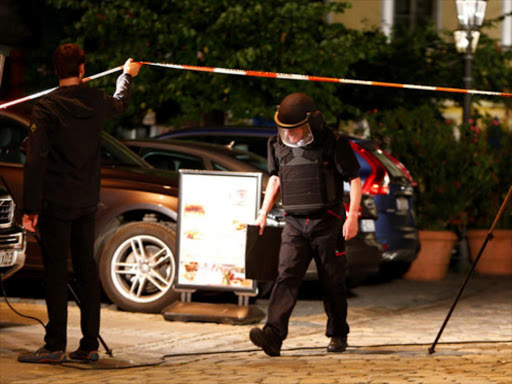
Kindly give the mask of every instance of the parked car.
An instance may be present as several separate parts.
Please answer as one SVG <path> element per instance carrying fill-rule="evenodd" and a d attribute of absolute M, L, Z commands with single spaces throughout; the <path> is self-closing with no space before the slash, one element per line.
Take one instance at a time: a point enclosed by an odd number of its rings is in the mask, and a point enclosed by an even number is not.
<path fill-rule="evenodd" d="M 379 217 L 376 223 L 376 232 L 378 241 L 382 244 L 384 249 L 381 274 L 391 277 L 402 276 L 416 257 L 419 250 L 419 244 L 418 233 L 413 205 L 413 188 L 416 184 L 407 170 L 402 164 L 388 153 L 382 150 L 373 142 L 369 140 L 352 139 L 352 145 L 361 166 L 360 173 L 364 181 L 363 192 L 373 194 Z"/>
<path fill-rule="evenodd" d="M 172 289 L 176 267 L 176 238 L 175 234 L 178 206 L 178 174 L 154 169 L 122 144 L 108 134 L 102 133 L 101 156 L 102 161 L 100 202 L 96 219 L 95 256 L 98 263 L 102 287 L 110 299 L 121 309 L 139 312 L 158 312 L 167 305 L 179 298 L 179 294 Z M 28 121 L 21 117 L 3 111 L 0 115 L 0 173 L 8 184 L 18 204 L 22 203 L 24 154 L 19 148 L 28 132 Z M 40 276 L 43 268 L 39 245 L 31 233 L 27 238 L 27 248 L 25 266 L 18 274 L 34 275 Z M 136 257 L 145 254 L 146 258 Z M 6 206 L 12 203 L 7 200 Z"/>
<path fill-rule="evenodd" d="M 143 159 L 155 167 L 170 170 L 188 169 L 211 170 L 246 172 L 263 172 L 263 191 L 269 178 L 267 172 L 267 159 L 253 153 L 224 146 L 213 144 L 175 140 L 126 140 L 125 144 Z M 359 217 L 360 232 L 357 237 L 347 242 L 348 272 L 348 284 L 353 287 L 361 283 L 368 276 L 377 272 L 381 263 L 382 249 L 375 236 L 375 220 L 377 216 L 377 212 L 372 195 L 364 194 Z M 284 222 L 283 210 L 280 205 L 276 205 L 268 216 L 268 225 L 283 226 Z M 307 270 L 305 278 L 310 280 L 317 279 L 317 272 L 313 261 Z M 347 210 L 349 194 L 345 191 L 346 204 Z"/>
<path fill-rule="evenodd" d="M 25 258 L 25 249 L 26 245 L 24 229 L 15 223 L 15 203 L 7 188 L 3 185 L 2 178 L 0 178 L 0 278 L 3 280 L 7 279 L 24 266 Z"/>
<path fill-rule="evenodd" d="M 405 273 L 419 251 L 419 242 L 413 205 L 413 188 L 415 184 L 405 166 L 389 154 L 383 151 L 373 142 L 352 137 L 348 137 L 355 154 L 361 166 L 360 173 L 363 184 L 363 193 L 374 196 L 378 212 L 378 217 L 376 221 L 376 238 L 382 244 L 384 249 L 380 273 L 387 277 L 396 277 Z M 234 148 L 246 150 L 266 157 L 268 138 L 277 132 L 276 127 L 235 127 L 189 128 L 166 133 L 154 138 L 160 140 L 172 139 L 202 141 L 224 145 Z"/>

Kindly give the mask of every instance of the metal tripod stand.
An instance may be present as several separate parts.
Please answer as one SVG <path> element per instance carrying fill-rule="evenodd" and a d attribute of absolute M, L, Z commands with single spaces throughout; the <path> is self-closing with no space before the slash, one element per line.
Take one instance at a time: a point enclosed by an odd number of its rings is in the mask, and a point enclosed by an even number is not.
<path fill-rule="evenodd" d="M 443 331 L 447 324 L 466 286 L 487 244 L 493 237 L 493 231 L 499 220 L 512 194 L 512 184 L 499 210 L 483 244 L 477 256 L 460 289 L 457 296 L 444 321 L 441 327 L 435 340 L 431 346 L 428 350 L 430 355 L 435 352 L 435 347 L 439 340 Z"/>

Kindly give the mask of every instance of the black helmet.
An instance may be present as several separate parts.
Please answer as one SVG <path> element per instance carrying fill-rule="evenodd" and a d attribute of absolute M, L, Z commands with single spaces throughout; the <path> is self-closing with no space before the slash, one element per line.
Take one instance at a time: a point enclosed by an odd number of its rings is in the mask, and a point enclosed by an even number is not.
<path fill-rule="evenodd" d="M 289 129 L 298 127 L 307 123 L 311 114 L 316 111 L 316 107 L 314 101 L 304 93 L 292 93 L 284 98 L 275 113 L 274 120 L 278 127 L 285 129 Z"/>

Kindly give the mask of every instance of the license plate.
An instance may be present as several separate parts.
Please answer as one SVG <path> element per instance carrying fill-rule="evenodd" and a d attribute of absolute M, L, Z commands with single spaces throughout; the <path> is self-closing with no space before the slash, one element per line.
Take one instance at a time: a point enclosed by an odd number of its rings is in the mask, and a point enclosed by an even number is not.
<path fill-rule="evenodd" d="M 13 250 L 0 250 L 0 267 L 4 267 L 11 266 L 14 264 L 15 256 L 15 251 Z"/>
<path fill-rule="evenodd" d="M 362 219 L 360 222 L 360 228 L 361 232 L 375 232 L 375 222 L 374 220 L 366 219 Z"/>
<path fill-rule="evenodd" d="M 407 198 L 398 198 L 396 199 L 397 209 L 400 211 L 405 211 L 409 209 L 409 202 Z"/>

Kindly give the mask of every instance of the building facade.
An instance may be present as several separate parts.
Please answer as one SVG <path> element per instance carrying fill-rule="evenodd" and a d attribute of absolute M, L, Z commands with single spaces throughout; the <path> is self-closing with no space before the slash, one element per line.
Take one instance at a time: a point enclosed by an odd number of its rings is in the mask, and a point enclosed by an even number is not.
<path fill-rule="evenodd" d="M 379 27 L 385 34 L 390 35 L 393 26 L 399 23 L 408 25 L 412 28 L 425 20 L 430 20 L 441 30 L 455 30 L 459 28 L 455 0 L 338 0 L 350 3 L 352 7 L 343 14 L 331 15 L 330 20 L 334 22 L 341 22 L 349 28 L 360 29 Z M 502 46 L 512 48 L 512 15 L 509 16 L 492 28 L 482 28 L 482 31 L 491 37 L 499 40 Z M 494 19 L 512 12 L 512 0 L 487 0 L 485 20 Z"/>
<path fill-rule="evenodd" d="M 400 24 L 413 28 L 426 21 L 432 22 L 439 30 L 452 31 L 460 29 L 458 20 L 455 0 L 336 0 L 350 3 L 351 7 L 342 14 L 331 14 L 328 18 L 330 22 L 341 22 L 347 27 L 353 29 L 380 29 L 389 37 L 394 26 Z M 512 0 L 487 0 L 485 20 L 495 19 L 508 14 L 501 22 L 494 23 L 493 27 L 482 27 L 482 31 L 492 38 L 497 39 L 504 49 L 512 49 Z M 497 99 L 494 103 L 485 101 L 477 105 L 473 104 L 473 108 L 477 108 L 484 114 L 488 114 L 499 119 L 507 128 L 512 129 L 512 111 L 506 109 L 505 105 Z M 462 119 L 462 108 L 451 101 L 445 105 L 444 115 L 448 118 L 460 123 Z M 372 79 L 380 81 L 386 81 L 386 79 Z M 492 91 L 503 91 L 494 88 Z"/>

